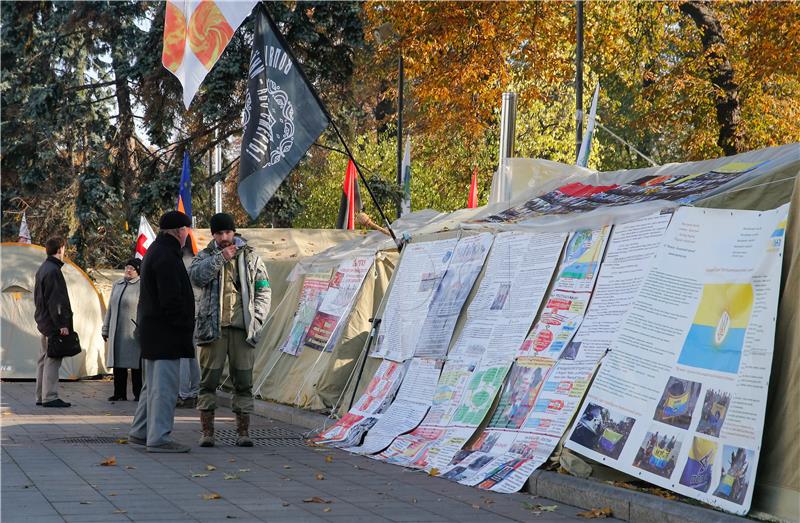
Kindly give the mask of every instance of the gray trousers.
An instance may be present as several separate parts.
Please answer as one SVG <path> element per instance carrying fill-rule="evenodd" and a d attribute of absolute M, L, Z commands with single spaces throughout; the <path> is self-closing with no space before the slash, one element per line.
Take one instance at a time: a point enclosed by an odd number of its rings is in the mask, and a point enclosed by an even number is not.
<path fill-rule="evenodd" d="M 142 359 L 144 370 L 144 383 L 141 392 L 129 435 L 138 438 L 146 440 L 148 446 L 159 446 L 173 441 L 171 437 L 174 421 L 174 416 L 179 383 L 180 363 L 179 359 L 167 360 L 158 360 Z"/>
<path fill-rule="evenodd" d="M 49 402 L 58 399 L 58 384 L 60 368 L 62 362 L 62 358 L 52 358 L 47 355 L 47 336 L 41 335 L 41 348 L 37 364 L 37 368 L 35 394 L 37 402 Z"/>
<path fill-rule="evenodd" d="M 200 388 L 200 368 L 197 358 L 180 358 L 180 376 L 179 397 L 184 400 L 189 398 L 198 396 Z"/>

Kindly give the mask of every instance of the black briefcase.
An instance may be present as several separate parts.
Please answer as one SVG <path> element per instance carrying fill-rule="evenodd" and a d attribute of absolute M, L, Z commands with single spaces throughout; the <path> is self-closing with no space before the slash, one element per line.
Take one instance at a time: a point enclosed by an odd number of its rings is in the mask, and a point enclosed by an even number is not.
<path fill-rule="evenodd" d="M 75 356 L 81 352 L 80 341 L 78 335 L 75 331 L 71 331 L 68 335 L 64 336 L 58 335 L 48 337 L 47 352 L 47 356 L 53 358 L 61 358 Z"/>

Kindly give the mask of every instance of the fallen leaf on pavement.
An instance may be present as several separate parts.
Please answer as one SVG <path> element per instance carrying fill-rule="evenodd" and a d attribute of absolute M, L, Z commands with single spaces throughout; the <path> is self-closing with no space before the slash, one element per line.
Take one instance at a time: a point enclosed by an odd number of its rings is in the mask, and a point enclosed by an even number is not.
<path fill-rule="evenodd" d="M 93 503 L 90 501 L 80 501 L 80 504 L 85 505 L 89 505 Z"/>
<path fill-rule="evenodd" d="M 113 512 L 115 514 L 123 514 L 127 513 L 127 511 L 122 509 L 118 509 Z"/>
<path fill-rule="evenodd" d="M 305 503 L 321 503 L 328 504 L 333 502 L 330 500 L 326 500 L 318 496 L 314 496 L 314 497 L 303 499 L 304 504 Z"/>
<path fill-rule="evenodd" d="M 470 505 L 475 509 L 478 510 L 482 507 L 479 506 L 481 505 L 475 504 Z"/>
<path fill-rule="evenodd" d="M 327 507 L 323 509 L 323 512 L 327 512 L 326 513 L 331 511 L 331 508 L 329 507 Z"/>
<path fill-rule="evenodd" d="M 290 505 L 291 504 L 287 502 L 283 502 L 282 505 L 284 507 L 286 507 Z"/>
<path fill-rule="evenodd" d="M 101 467 L 102 466 L 116 466 L 117 462 L 115 456 L 111 456 L 100 462 Z"/>
<path fill-rule="evenodd" d="M 435 467 L 434 467 L 430 469 L 429 474 L 431 476 L 438 476 L 439 474 L 439 469 Z"/>
<path fill-rule="evenodd" d="M 287 465 L 283 465 L 283 468 L 286 469 L 291 469 L 291 466 Z"/>
<path fill-rule="evenodd" d="M 216 469 L 216 467 L 212 465 L 206 465 L 206 470 L 211 471 L 217 470 Z"/>
<path fill-rule="evenodd" d="M 325 477 L 322 473 L 318 473 L 315 475 L 315 479 L 318 480 L 324 480 L 325 478 Z"/>
<path fill-rule="evenodd" d="M 208 494 L 204 494 L 202 495 L 202 499 L 207 500 L 212 500 L 221 499 L 221 495 L 220 495 L 216 493 L 212 493 Z"/>
<path fill-rule="evenodd" d="M 195 478 L 204 477 L 208 477 L 208 474 L 206 473 L 193 473 L 192 472 L 191 477 Z"/>
<path fill-rule="evenodd" d="M 240 479 L 238 475 L 234 474 L 229 474 L 225 473 L 223 479 L 226 480 L 236 480 Z"/>
<path fill-rule="evenodd" d="M 543 512 L 553 512 L 557 509 L 558 505 L 543 505 L 539 504 L 523 503 L 523 507 L 531 511 L 535 514 L 540 514 Z"/>
<path fill-rule="evenodd" d="M 607 518 L 613 516 L 612 509 L 608 507 L 602 508 L 593 508 L 588 511 L 579 513 L 578 512 L 577 516 L 589 519 L 602 518 Z"/>
<path fill-rule="evenodd" d="M 242 468 L 238 470 L 240 471 L 238 472 L 249 472 L 252 470 L 248 468 Z"/>
<path fill-rule="evenodd" d="M 331 455 L 329 455 L 325 457 L 325 462 L 328 463 L 332 463 L 333 461 L 333 456 Z"/>
<path fill-rule="evenodd" d="M 128 444 L 128 440 L 126 439 L 120 438 L 115 441 L 115 443 L 120 444 Z"/>
<path fill-rule="evenodd" d="M 136 467 L 131 465 L 127 465 L 126 464 L 125 469 L 129 470 L 136 469 Z"/>

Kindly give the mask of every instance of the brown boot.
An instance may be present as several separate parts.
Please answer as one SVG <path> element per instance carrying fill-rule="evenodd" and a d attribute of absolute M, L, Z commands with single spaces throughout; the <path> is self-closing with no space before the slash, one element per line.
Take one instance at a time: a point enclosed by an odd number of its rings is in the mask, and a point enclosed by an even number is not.
<path fill-rule="evenodd" d="M 215 443 L 214 438 L 214 410 L 200 410 L 200 418 L 202 434 L 198 444 L 202 447 L 213 447 Z"/>
<path fill-rule="evenodd" d="M 252 447 L 253 443 L 249 435 L 249 429 L 250 419 L 249 414 L 237 414 L 236 415 L 237 434 L 238 434 L 236 445 L 242 447 Z"/>

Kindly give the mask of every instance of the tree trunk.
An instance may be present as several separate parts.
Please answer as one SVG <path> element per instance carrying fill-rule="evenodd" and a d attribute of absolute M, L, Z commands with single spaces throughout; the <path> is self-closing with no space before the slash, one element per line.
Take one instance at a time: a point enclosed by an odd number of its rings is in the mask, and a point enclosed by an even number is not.
<path fill-rule="evenodd" d="M 134 162 L 134 121 L 130 97 L 130 90 L 127 75 L 123 72 L 124 68 L 116 54 L 112 52 L 112 62 L 116 80 L 115 93 L 118 107 L 117 130 L 117 155 L 111 175 L 111 185 L 119 190 L 122 196 L 126 219 L 131 220 L 132 183 L 137 179 Z"/>
<path fill-rule="evenodd" d="M 734 70 L 725 52 L 725 42 L 722 32 L 722 28 L 716 14 L 707 2 L 701 1 L 687 1 L 680 4 L 680 10 L 691 18 L 700 30 L 706 66 L 711 81 L 716 89 L 715 102 L 717 119 L 719 126 L 719 134 L 717 142 L 726 155 L 736 154 L 743 149 L 743 138 L 741 128 L 741 111 L 739 95 L 739 87 L 734 77 Z"/>

